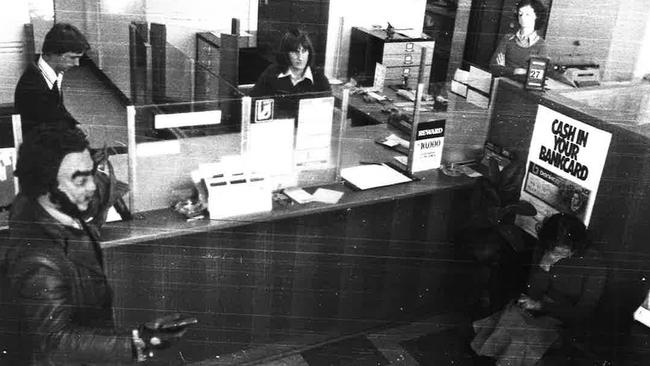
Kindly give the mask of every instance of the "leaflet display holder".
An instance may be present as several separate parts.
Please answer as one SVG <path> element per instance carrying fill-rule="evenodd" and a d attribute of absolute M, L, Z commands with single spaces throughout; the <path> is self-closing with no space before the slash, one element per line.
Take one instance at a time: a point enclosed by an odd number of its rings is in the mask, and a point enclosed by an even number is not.
<path fill-rule="evenodd" d="M 530 57 L 525 84 L 525 89 L 532 90 L 543 91 L 545 83 L 546 77 L 546 71 L 548 67 L 549 59 L 541 57 Z"/>
<path fill-rule="evenodd" d="M 256 172 L 248 171 L 243 165 L 239 156 L 234 157 L 224 157 L 224 161 L 217 163 L 206 164 L 199 167 L 200 174 L 205 182 L 208 194 L 208 209 L 211 219 L 218 219 L 261 212 L 267 212 L 272 210 L 272 191 L 265 176 Z"/>

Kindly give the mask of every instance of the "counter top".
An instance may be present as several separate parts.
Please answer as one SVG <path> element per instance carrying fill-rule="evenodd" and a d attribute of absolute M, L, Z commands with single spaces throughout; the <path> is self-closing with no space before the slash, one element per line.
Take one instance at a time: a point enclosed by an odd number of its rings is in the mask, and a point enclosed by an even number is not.
<path fill-rule="evenodd" d="M 523 90 L 522 84 L 507 78 L 499 78 L 498 80 L 511 89 L 522 89 L 523 95 L 528 95 L 529 98 L 540 98 L 548 102 L 561 113 L 582 114 L 585 119 L 593 121 L 606 130 L 621 128 L 645 138 L 650 138 L 650 83 L 627 83 L 609 84 L 589 87 L 554 90 L 548 90 L 541 92 Z"/>
<path fill-rule="evenodd" d="M 272 211 L 235 217 L 226 219 L 212 220 L 206 219 L 188 222 L 170 209 L 161 209 L 137 214 L 142 218 L 126 222 L 115 222 L 106 224 L 102 230 L 101 247 L 108 248 L 137 242 L 153 240 L 240 226 L 255 222 L 263 222 L 344 209 L 426 194 L 437 191 L 463 188 L 471 185 L 472 179 L 465 177 L 448 177 L 436 169 L 419 175 L 420 180 L 408 183 L 362 191 L 356 191 L 341 182 L 325 185 L 320 187 L 341 191 L 345 193 L 337 204 L 328 204 L 315 202 L 304 204 L 290 204 L 286 206 L 275 206 Z M 359 161 L 389 162 L 398 153 L 373 142 L 377 138 L 390 134 L 384 125 L 349 128 L 343 142 L 343 156 L 342 167 L 357 165 Z"/>

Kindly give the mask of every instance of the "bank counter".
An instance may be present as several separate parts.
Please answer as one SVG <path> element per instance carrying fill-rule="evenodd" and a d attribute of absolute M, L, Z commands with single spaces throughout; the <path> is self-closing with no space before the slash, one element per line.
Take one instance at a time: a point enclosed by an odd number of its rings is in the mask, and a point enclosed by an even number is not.
<path fill-rule="evenodd" d="M 186 361 L 228 362 L 228 354 L 271 341 L 282 340 L 289 349 L 427 313 L 439 307 L 441 296 L 452 296 L 461 280 L 450 237 L 467 215 L 468 191 L 473 180 L 465 176 L 450 177 L 437 170 L 422 172 L 412 182 L 360 191 L 343 182 L 339 174 L 343 168 L 370 163 L 394 162 L 398 152 L 374 142 L 395 132 L 384 123 L 353 128 L 345 116 L 350 102 L 346 91 L 337 89 L 334 98 L 324 99 L 330 111 L 314 101 L 305 101 L 309 109 L 295 121 L 255 121 L 256 107 L 263 118 L 268 104 L 244 98 L 184 106 L 153 105 L 132 107 L 130 111 L 130 154 L 111 156 L 118 178 L 129 181 L 132 191 L 127 198 L 135 220 L 106 223 L 101 234 L 107 275 L 114 290 L 114 309 L 117 325 L 130 326 L 152 316 L 151 310 L 161 313 L 177 311 L 196 317 L 200 323 L 189 330 L 178 350 Z M 229 174 L 234 166 L 260 171 L 274 190 L 296 186 L 310 193 L 321 187 L 344 193 L 337 203 L 312 202 L 300 204 L 287 200 L 273 200 L 272 210 L 189 220 L 169 207 L 193 189 L 191 172 L 199 168 L 221 170 Z M 448 109 L 421 117 L 447 119 L 443 161 L 477 156 L 481 152 L 487 130 L 487 111 L 450 95 Z M 223 102 L 241 107 L 242 130 L 224 133 L 196 126 L 198 120 L 211 124 Z M 150 133 L 142 125 L 157 126 L 157 134 Z M 241 205 L 251 204 L 251 198 L 243 195 Z M 174 136 L 158 140 L 153 136 Z M 227 163 L 235 155 L 235 165 Z"/>

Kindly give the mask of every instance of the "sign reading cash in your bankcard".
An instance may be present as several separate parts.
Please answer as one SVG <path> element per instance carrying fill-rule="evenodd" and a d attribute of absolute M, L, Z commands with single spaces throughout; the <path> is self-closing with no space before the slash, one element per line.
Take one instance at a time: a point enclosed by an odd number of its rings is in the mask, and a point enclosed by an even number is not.
<path fill-rule="evenodd" d="M 412 141 L 413 146 L 412 161 L 410 172 L 412 173 L 439 168 L 441 164 L 442 153 L 443 149 L 445 126 L 445 119 L 418 123 L 414 141 Z"/>
<path fill-rule="evenodd" d="M 535 236 L 544 218 L 559 212 L 573 214 L 580 218 L 587 226 L 589 223 L 611 139 L 610 133 L 593 127 L 540 105 L 537 114 L 528 156 L 525 175 L 520 198 L 529 202 L 537 208 L 537 215 L 533 217 L 518 216 L 516 221 L 518 225 L 531 234 Z"/>

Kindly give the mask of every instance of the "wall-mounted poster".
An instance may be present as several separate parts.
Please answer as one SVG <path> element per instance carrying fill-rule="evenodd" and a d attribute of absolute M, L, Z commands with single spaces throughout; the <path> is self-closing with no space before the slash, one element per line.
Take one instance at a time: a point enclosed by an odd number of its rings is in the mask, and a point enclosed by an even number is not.
<path fill-rule="evenodd" d="M 525 177 L 522 185 L 521 198 L 533 204 L 537 210 L 537 215 L 533 217 L 517 216 L 517 224 L 535 237 L 536 233 L 544 218 L 559 212 L 570 213 L 579 216 L 588 227 L 611 138 L 611 133 L 601 130 L 559 113 L 539 104 L 527 160 Z"/>

